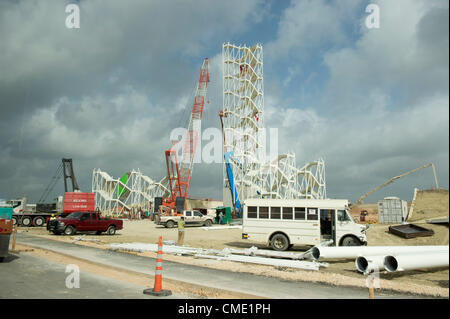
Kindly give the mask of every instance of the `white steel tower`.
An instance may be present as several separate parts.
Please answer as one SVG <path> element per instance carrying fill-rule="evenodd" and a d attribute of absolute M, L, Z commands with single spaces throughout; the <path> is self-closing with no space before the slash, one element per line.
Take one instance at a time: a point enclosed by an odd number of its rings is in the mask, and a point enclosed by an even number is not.
<path fill-rule="evenodd" d="M 223 45 L 223 111 L 224 153 L 233 152 L 231 163 L 235 183 L 239 198 L 243 199 L 256 196 L 262 185 L 261 177 L 259 173 L 260 167 L 260 161 L 257 156 L 263 150 L 263 146 L 258 139 L 259 132 L 264 126 L 263 62 L 263 53 L 262 46 L 258 44 L 252 47 L 237 46 L 227 43 Z M 228 181 L 224 165 L 224 200 L 229 196 Z"/>
<path fill-rule="evenodd" d="M 223 70 L 223 109 L 218 113 L 221 118 L 224 137 L 224 145 L 223 150 L 226 160 L 224 161 L 223 174 L 224 179 L 223 198 L 225 206 L 231 206 L 232 199 L 230 189 L 236 189 L 237 197 L 241 202 L 248 198 L 279 198 L 283 199 L 304 198 L 326 198 L 325 162 L 321 159 L 306 164 L 300 169 L 296 167 L 295 154 L 291 153 L 278 155 L 267 160 L 263 157 L 266 155 L 264 119 L 263 53 L 262 45 L 258 44 L 251 47 L 234 45 L 227 43 L 222 46 Z M 227 172 L 227 165 L 231 166 L 234 186 L 230 186 L 230 178 Z"/>

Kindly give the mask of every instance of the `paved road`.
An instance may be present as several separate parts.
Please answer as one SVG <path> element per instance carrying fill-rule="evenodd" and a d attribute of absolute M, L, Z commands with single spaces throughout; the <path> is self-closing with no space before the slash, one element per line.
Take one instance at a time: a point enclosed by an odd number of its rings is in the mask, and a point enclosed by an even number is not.
<path fill-rule="evenodd" d="M 291 298 L 300 299 L 304 298 L 317 299 L 334 299 L 338 298 L 353 299 L 367 299 L 368 294 L 367 289 L 348 287 L 335 287 L 323 284 L 284 280 L 276 278 L 266 277 L 250 274 L 227 271 L 183 264 L 174 262 L 163 261 L 163 277 L 193 283 L 210 287 L 250 294 L 270 298 Z M 155 259 L 146 257 L 83 246 L 38 237 L 23 233 L 18 233 L 17 242 L 43 248 L 100 263 L 147 274 L 154 274 Z M 376 298 L 419 298 L 416 296 L 378 291 Z"/>
<path fill-rule="evenodd" d="M 80 287 L 70 289 L 66 287 L 66 278 L 71 273 L 65 273 L 66 266 L 26 253 L 10 254 L 0 266 L 0 299 L 7 299 L 11 298 L 24 299 L 29 299 L 40 298 L 47 299 L 60 298 L 69 299 L 73 298 L 80 299 L 110 299 L 167 298 L 165 297 L 155 297 L 143 294 L 142 290 L 148 287 L 134 285 L 118 280 L 114 280 L 83 271 L 80 271 Z M 189 298 L 189 297 L 177 294 L 173 294 L 170 298 Z"/>

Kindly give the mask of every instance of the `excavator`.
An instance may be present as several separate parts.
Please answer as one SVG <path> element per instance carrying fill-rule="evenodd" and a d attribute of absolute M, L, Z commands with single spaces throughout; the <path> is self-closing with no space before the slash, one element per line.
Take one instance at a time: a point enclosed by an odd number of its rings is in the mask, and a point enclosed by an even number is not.
<path fill-rule="evenodd" d="M 390 184 L 396 180 L 403 177 L 413 173 L 421 169 L 426 168 L 431 166 L 433 170 L 434 177 L 436 186 L 436 189 L 440 189 L 439 188 L 436 172 L 435 167 L 433 163 L 429 163 L 409 171 L 397 176 L 393 177 L 386 182 L 376 187 L 365 194 L 361 196 L 356 204 L 362 204 L 363 201 L 366 197 L 375 192 L 381 188 L 386 186 Z"/>

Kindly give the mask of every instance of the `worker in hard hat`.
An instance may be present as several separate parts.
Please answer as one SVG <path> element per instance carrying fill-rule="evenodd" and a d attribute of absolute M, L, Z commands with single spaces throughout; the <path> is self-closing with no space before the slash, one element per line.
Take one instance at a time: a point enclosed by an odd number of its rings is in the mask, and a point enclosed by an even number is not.
<path fill-rule="evenodd" d="M 50 231 L 50 227 L 51 221 L 58 219 L 55 217 L 55 214 L 51 214 L 51 216 L 47 222 L 47 227 L 46 225 L 47 231 Z"/>

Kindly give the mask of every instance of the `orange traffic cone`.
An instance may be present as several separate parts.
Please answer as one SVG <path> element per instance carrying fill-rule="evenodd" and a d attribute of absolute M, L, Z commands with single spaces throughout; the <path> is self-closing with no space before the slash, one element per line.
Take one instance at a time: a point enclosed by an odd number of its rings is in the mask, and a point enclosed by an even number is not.
<path fill-rule="evenodd" d="M 162 287 L 162 236 L 159 236 L 158 246 L 157 259 L 156 267 L 155 272 L 155 277 L 154 288 L 152 289 L 146 289 L 142 292 L 145 294 L 148 294 L 156 296 L 169 296 L 173 293 L 169 290 L 163 290 Z"/>

